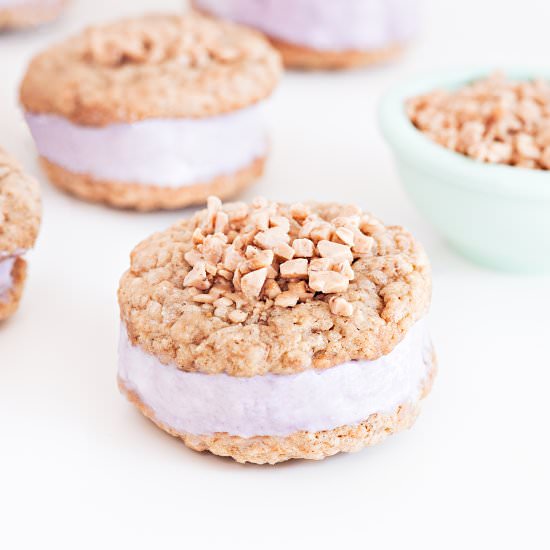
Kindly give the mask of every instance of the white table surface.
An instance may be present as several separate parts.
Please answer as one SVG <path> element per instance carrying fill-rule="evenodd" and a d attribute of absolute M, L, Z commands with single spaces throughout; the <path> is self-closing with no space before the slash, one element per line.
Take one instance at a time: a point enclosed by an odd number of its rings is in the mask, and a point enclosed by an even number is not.
<path fill-rule="evenodd" d="M 178 219 L 183 213 L 143 214 L 124 213 L 80 202 L 55 191 L 39 172 L 30 138 L 17 105 L 16 89 L 32 53 L 90 22 L 147 10 L 180 9 L 178 0 L 77 0 L 62 20 L 39 30 L 0 36 L 0 143 L 18 157 L 43 183 L 44 221 L 36 249 L 30 256 L 30 277 L 20 312 L 0 329 L 0 548 L 140 548 L 159 549 L 219 546 L 246 548 L 327 548 L 352 546 L 358 548 L 547 548 L 549 475 L 550 279 L 504 275 L 478 268 L 455 255 L 416 212 L 402 190 L 389 153 L 376 128 L 375 109 L 380 96 L 392 83 L 417 72 L 460 65 L 548 65 L 550 2 L 525 0 L 520 3 L 484 0 L 425 0 L 425 26 L 421 38 L 398 65 L 344 74 L 287 74 L 270 107 L 274 151 L 265 177 L 247 196 L 263 195 L 287 201 L 314 198 L 357 202 L 387 221 L 408 226 L 426 245 L 434 266 L 434 290 L 431 324 L 440 359 L 440 374 L 416 427 L 376 448 L 319 462 L 292 462 L 276 467 L 244 466 L 206 454 L 197 454 L 155 428 L 119 395 L 115 384 L 118 313 L 115 295 L 119 276 L 127 268 L 129 251 L 140 239 Z"/>

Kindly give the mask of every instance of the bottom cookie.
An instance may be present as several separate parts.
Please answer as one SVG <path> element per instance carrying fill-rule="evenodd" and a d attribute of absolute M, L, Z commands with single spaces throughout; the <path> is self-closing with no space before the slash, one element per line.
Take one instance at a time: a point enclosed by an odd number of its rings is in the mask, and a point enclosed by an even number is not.
<path fill-rule="evenodd" d="M 11 288 L 0 297 L 0 321 L 3 321 L 15 313 L 19 305 L 26 278 L 27 266 L 26 261 L 19 257 L 15 261 L 11 272 L 12 284 Z"/>
<path fill-rule="evenodd" d="M 49 22 L 57 18 L 66 6 L 66 0 L 30 0 L 22 3 L 16 2 L 10 6 L 9 3 L 0 8 L 0 29 L 12 29 L 30 27 Z"/>
<path fill-rule="evenodd" d="M 283 59 L 284 65 L 289 68 L 316 70 L 332 70 L 356 68 L 385 62 L 392 59 L 400 54 L 403 49 L 402 45 L 393 45 L 380 49 L 364 51 L 358 50 L 347 50 L 343 51 L 329 50 L 317 50 L 304 46 L 288 43 L 275 38 L 270 38 L 271 41 L 281 54 Z"/>
<path fill-rule="evenodd" d="M 244 438 L 223 433 L 211 435 L 196 435 L 185 433 L 179 433 L 156 419 L 152 411 L 144 404 L 136 393 L 128 388 L 119 377 L 118 384 L 121 391 L 144 415 L 166 432 L 181 439 L 187 447 L 200 452 L 207 451 L 220 456 L 228 456 L 240 463 L 273 464 L 292 459 L 301 459 L 320 460 L 341 452 L 356 452 L 366 447 L 378 444 L 390 435 L 411 427 L 419 414 L 421 400 L 429 394 L 437 371 L 435 354 L 432 354 L 432 364 L 428 375 L 424 381 L 419 399 L 413 403 L 403 403 L 390 413 L 378 413 L 370 415 L 366 420 L 356 425 L 347 425 L 330 430 L 315 432 L 298 432 L 285 437 L 263 436 Z"/>
<path fill-rule="evenodd" d="M 232 197 L 252 184 L 263 174 L 266 158 L 262 157 L 255 159 L 251 164 L 235 173 L 219 176 L 208 182 L 173 188 L 150 185 L 101 180 L 97 180 L 88 175 L 73 173 L 41 157 L 41 164 L 51 182 L 59 188 L 68 193 L 91 202 L 103 203 L 114 207 L 144 211 L 177 209 L 196 204 L 204 203 L 209 196 L 216 195 L 222 198 Z"/>
<path fill-rule="evenodd" d="M 288 68 L 316 70 L 331 70 L 346 69 L 382 63 L 399 55 L 404 48 L 402 44 L 395 44 L 382 48 L 371 50 L 320 50 L 301 45 L 290 43 L 270 35 L 268 35 L 269 40 L 279 51 L 282 57 L 284 65 Z M 192 0 L 191 4 L 194 10 L 203 15 L 216 18 L 217 16 L 207 9 L 203 8 L 199 2 Z"/>

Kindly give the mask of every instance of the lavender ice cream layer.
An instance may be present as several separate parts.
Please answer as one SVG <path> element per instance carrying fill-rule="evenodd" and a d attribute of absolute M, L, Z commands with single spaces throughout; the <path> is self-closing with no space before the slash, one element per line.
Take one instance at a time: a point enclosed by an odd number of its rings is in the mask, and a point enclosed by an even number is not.
<path fill-rule="evenodd" d="M 0 302 L 5 301 L 9 292 L 13 286 L 12 271 L 16 258 L 11 256 L 3 259 L 0 254 Z"/>
<path fill-rule="evenodd" d="M 260 104 L 228 114 L 198 119 L 149 119 L 133 123 L 117 123 L 102 127 L 94 127 L 78 125 L 61 116 L 56 115 L 27 113 L 26 118 L 40 155 L 71 172 L 88 175 L 99 180 L 157 185 L 163 187 L 177 187 L 208 182 L 218 176 L 232 174 L 248 166 L 256 159 L 265 155 L 267 151 L 267 137 Z"/>
<path fill-rule="evenodd" d="M 248 378 L 230 376 L 226 374 L 209 375 L 195 372 L 185 372 L 172 365 L 164 365 L 154 356 L 131 344 L 123 326 L 121 330 L 119 353 L 119 377 L 128 390 L 135 392 L 140 399 L 153 413 L 157 421 L 178 432 L 199 435 L 208 435 L 221 432 L 242 437 L 261 435 L 286 436 L 299 431 L 319 431 L 332 429 L 345 425 L 355 425 L 367 419 L 371 414 L 393 412 L 398 405 L 419 400 L 423 381 L 427 378 L 431 362 L 431 344 L 425 321 L 420 321 L 409 331 L 404 339 L 391 353 L 376 360 L 348 362 L 322 371 L 310 370 L 290 375 L 278 375 L 270 374 Z"/>
<path fill-rule="evenodd" d="M 254 27 L 270 36 L 286 42 L 319 50 L 330 50 L 341 51 L 358 49 L 363 50 L 379 49 L 409 41 L 416 32 L 418 25 L 418 0 L 221 0 L 194 0 L 196 7 L 217 16 Z"/>

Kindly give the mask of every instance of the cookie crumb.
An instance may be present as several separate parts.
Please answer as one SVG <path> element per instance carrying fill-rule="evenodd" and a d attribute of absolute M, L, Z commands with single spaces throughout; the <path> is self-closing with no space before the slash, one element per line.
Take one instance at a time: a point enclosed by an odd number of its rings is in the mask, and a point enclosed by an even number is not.
<path fill-rule="evenodd" d="M 234 323 L 241 323 L 245 321 L 247 319 L 248 315 L 247 313 L 241 310 L 233 310 L 229 312 L 228 316 L 229 320 L 233 322 Z"/>
<path fill-rule="evenodd" d="M 282 307 L 292 307 L 297 304 L 299 299 L 298 295 L 294 294 L 294 293 L 289 291 L 285 291 L 278 295 L 275 299 L 275 305 Z"/>
<path fill-rule="evenodd" d="M 306 239 L 299 239 L 301 238 L 293 240 L 292 247 L 295 252 L 295 256 L 302 258 L 311 258 L 314 253 L 314 244 L 312 240 Z"/>
<path fill-rule="evenodd" d="M 332 271 L 318 271 L 310 273 L 309 281 L 309 285 L 312 290 L 327 294 L 342 292 L 346 291 L 350 282 L 347 277 L 340 273 Z"/>
<path fill-rule="evenodd" d="M 241 288 L 246 297 L 253 298 L 257 298 L 259 297 L 266 279 L 267 277 L 267 269 L 266 267 L 253 271 L 245 275 L 241 279 Z"/>
<path fill-rule="evenodd" d="M 334 296 L 329 299 L 329 305 L 330 309 L 333 314 L 347 317 L 351 317 L 353 314 L 353 305 L 343 298 Z"/>
<path fill-rule="evenodd" d="M 308 274 L 308 261 L 304 258 L 300 259 L 290 260 L 281 264 L 280 267 L 280 271 L 281 277 L 286 279 L 299 278 L 307 278 Z"/>

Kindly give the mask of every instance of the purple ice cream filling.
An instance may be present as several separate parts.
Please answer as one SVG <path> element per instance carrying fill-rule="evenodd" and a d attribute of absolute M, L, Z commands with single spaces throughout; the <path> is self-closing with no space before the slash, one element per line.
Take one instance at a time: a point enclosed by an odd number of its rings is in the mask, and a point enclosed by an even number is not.
<path fill-rule="evenodd" d="M 363 50 L 380 49 L 409 41 L 416 33 L 418 25 L 418 0 L 194 0 L 197 7 L 217 16 L 254 27 L 272 37 L 294 44 L 321 50 L 330 50 L 341 51 L 358 49 Z"/>
<path fill-rule="evenodd" d="M 153 413 L 157 421 L 180 433 L 206 435 L 220 432 L 243 437 L 261 435 L 286 436 L 299 431 L 319 431 L 332 429 L 345 425 L 356 425 L 375 413 L 392 413 L 400 404 L 413 403 L 419 399 L 424 381 L 430 372 L 432 347 L 425 321 L 418 321 L 391 353 L 376 360 L 348 362 L 325 370 L 309 369 L 297 374 L 285 375 L 268 374 L 246 378 L 219 374 L 212 375 L 182 371 L 175 366 L 162 364 L 156 357 L 131 344 L 123 326 L 121 330 L 119 353 L 119 377 L 126 387 L 137 394 L 140 399 Z"/>
<path fill-rule="evenodd" d="M 10 291 L 13 286 L 12 270 L 16 260 L 16 257 L 12 256 L 6 257 L 3 258 L 0 254 L 0 303 L 6 300 Z"/>
<path fill-rule="evenodd" d="M 262 114 L 263 104 L 258 104 L 231 113 L 199 119 L 148 119 L 133 123 L 116 123 L 101 127 L 82 126 L 58 115 L 26 113 L 26 118 L 39 154 L 49 161 L 75 173 L 89 175 L 99 180 L 155 185 L 163 187 L 177 187 L 210 182 L 215 177 L 232 174 L 248 166 L 257 159 L 266 155 L 268 147 L 267 134 Z"/>

